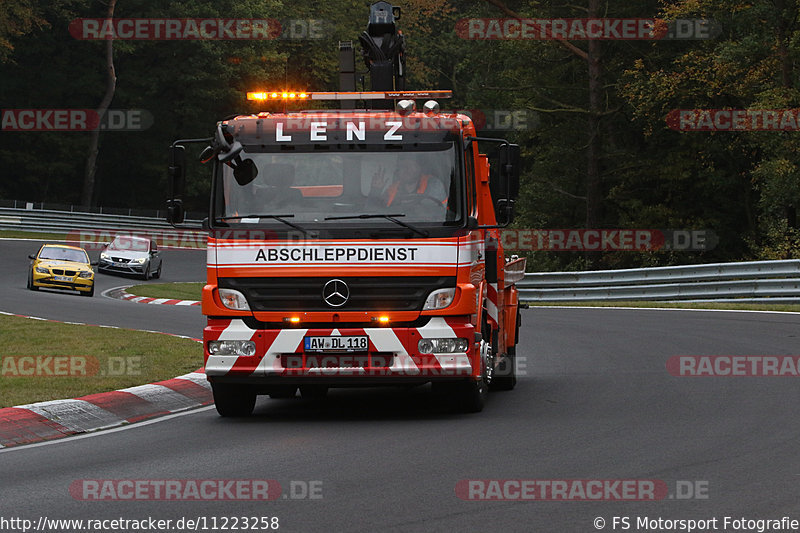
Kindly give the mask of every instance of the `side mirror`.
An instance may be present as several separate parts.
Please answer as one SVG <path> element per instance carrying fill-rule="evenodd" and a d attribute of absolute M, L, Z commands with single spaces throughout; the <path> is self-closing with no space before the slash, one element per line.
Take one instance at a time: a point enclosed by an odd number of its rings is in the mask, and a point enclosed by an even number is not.
<path fill-rule="evenodd" d="M 91 266 L 97 266 L 99 263 L 99 261 L 95 261 L 90 263 Z"/>
<path fill-rule="evenodd" d="M 258 168 L 252 159 L 245 159 L 236 165 L 233 172 L 235 180 L 240 186 L 244 186 L 254 181 L 258 174 Z"/>
<path fill-rule="evenodd" d="M 520 163 L 520 149 L 519 145 L 513 144 L 504 144 L 499 147 L 500 151 L 500 173 L 501 177 L 505 183 L 505 197 L 510 200 L 516 199 L 519 193 Z"/>
<path fill-rule="evenodd" d="M 200 153 L 199 159 L 203 164 L 207 163 L 215 157 L 216 153 L 212 146 L 208 146 Z"/>
<path fill-rule="evenodd" d="M 185 212 L 184 208 L 180 199 L 173 199 L 167 201 L 167 206 L 166 221 L 173 225 L 183 223 L 185 216 Z"/>
<path fill-rule="evenodd" d="M 186 168 L 186 160 L 185 147 L 180 145 L 175 145 L 170 147 L 170 165 L 168 170 L 170 185 L 170 198 L 179 198 L 183 196 L 185 190 Z"/>
<path fill-rule="evenodd" d="M 34 255 L 28 255 L 28 258 L 32 260 L 33 260 L 37 257 Z"/>
<path fill-rule="evenodd" d="M 168 168 L 169 188 L 169 194 L 167 204 L 167 208 L 166 221 L 173 225 L 182 223 L 185 216 L 181 198 L 185 190 L 186 160 L 185 147 L 180 145 L 174 145 L 170 147 L 170 164 Z"/>
<path fill-rule="evenodd" d="M 512 199 L 504 199 L 504 198 L 497 201 L 495 209 L 495 214 L 498 225 L 504 227 L 509 225 L 513 221 L 515 208 L 515 201 Z"/>

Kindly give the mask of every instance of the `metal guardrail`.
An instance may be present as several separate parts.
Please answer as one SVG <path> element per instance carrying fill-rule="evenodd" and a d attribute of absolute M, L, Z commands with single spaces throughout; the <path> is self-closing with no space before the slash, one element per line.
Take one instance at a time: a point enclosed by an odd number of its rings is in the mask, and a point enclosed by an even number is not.
<path fill-rule="evenodd" d="M 545 273 L 526 273 L 523 279 L 517 282 L 521 299 L 525 301 L 554 302 L 663 300 L 697 301 L 800 302 L 800 260 L 744 262 L 615 270 Z M 174 228 L 162 220 L 149 217 L 34 209 L 6 208 L 0 207 L 0 229 L 62 233 L 84 230 L 115 232 L 149 231 L 154 232 L 175 232 Z M 182 227 L 192 230 L 201 230 L 201 220 L 189 220 Z"/>
<path fill-rule="evenodd" d="M 62 211 L 89 214 L 99 214 L 118 215 L 140 217 L 160 219 L 164 217 L 166 212 L 164 209 L 128 208 L 108 207 L 101 206 L 93 207 L 86 207 L 74 204 L 66 204 L 51 202 L 34 202 L 19 200 L 0 199 L 0 208 L 10 208 L 30 210 L 39 210 Z M 193 212 L 186 212 L 186 218 L 199 220 L 203 218 L 204 214 Z"/>
<path fill-rule="evenodd" d="M 163 220 L 149 217 L 91 213 L 86 213 L 52 210 L 8 208 L 0 208 L 0 229 L 60 233 L 67 233 L 78 230 L 118 231 L 176 231 L 173 227 Z M 202 221 L 197 220 L 190 220 L 181 226 L 185 228 L 200 230 Z"/>
<path fill-rule="evenodd" d="M 521 299 L 527 301 L 556 302 L 603 301 L 668 301 L 672 300 L 696 301 L 789 302 L 800 303 L 800 260 L 744 262 L 616 270 L 548 273 L 527 273 L 524 279 L 517 283 Z"/>

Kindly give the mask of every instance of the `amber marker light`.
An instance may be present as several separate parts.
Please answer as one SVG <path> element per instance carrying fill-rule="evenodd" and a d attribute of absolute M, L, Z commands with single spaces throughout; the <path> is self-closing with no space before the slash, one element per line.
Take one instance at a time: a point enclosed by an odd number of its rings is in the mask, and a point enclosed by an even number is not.
<path fill-rule="evenodd" d="M 247 92 L 247 100 L 258 101 L 281 100 L 309 99 L 309 93 L 303 92 L 291 92 L 287 91 L 277 92 L 259 91 L 261 92 Z"/>

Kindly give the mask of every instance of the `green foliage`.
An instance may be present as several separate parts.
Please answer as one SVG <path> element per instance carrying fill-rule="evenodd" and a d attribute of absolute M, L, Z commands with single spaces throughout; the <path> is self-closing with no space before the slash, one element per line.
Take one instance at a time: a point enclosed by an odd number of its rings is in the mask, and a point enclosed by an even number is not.
<path fill-rule="evenodd" d="M 599 45 L 602 69 L 597 131 L 590 131 L 589 79 L 586 59 L 554 40 L 464 40 L 454 31 L 459 20 L 474 17 L 507 18 L 497 2 L 456 0 L 404 0 L 400 26 L 408 38 L 408 88 L 453 88 L 452 108 L 524 111 L 529 118 L 527 130 L 482 132 L 521 143 L 525 163 L 516 227 L 565 229 L 584 227 L 587 215 L 587 172 L 589 139 L 597 135 L 603 228 L 708 229 L 720 238 L 717 248 L 706 253 L 626 252 L 588 254 L 531 252 L 530 263 L 539 270 L 569 270 L 799 256 L 795 213 L 800 203 L 797 132 L 710 133 L 673 131 L 664 118 L 675 109 L 782 109 L 800 107 L 796 67 L 800 54 L 797 2 L 762 0 L 668 0 L 602 4 L 602 17 L 712 18 L 723 28 L 720 36 L 708 41 L 602 41 Z M 217 119 L 260 110 L 243 99 L 245 90 L 289 87 L 310 90 L 337 89 L 337 41 L 356 39 L 367 23 L 369 0 L 319 2 L 271 0 L 119 0 L 116 17 L 325 19 L 323 39 L 239 41 L 114 41 L 118 81 L 112 109 L 144 109 L 155 118 L 148 131 L 102 133 L 98 161 L 96 203 L 111 207 L 160 208 L 166 193 L 166 147 L 176 138 L 207 137 Z M 107 6 L 98 0 L 4 0 L 0 16 L 0 90 L 4 108 L 95 108 L 105 92 L 103 42 L 75 40 L 67 31 L 70 21 L 79 17 L 102 18 Z M 78 201 L 89 135 L 82 133 L 2 133 L 0 197 L 63 203 Z M 547 0 L 527 2 L 509 0 L 508 8 L 527 18 L 586 18 L 589 0 L 568 4 Z M 188 208 L 201 212 L 207 205 L 209 168 L 192 162 Z M 585 52 L 589 42 L 577 40 L 571 44 Z"/>
<path fill-rule="evenodd" d="M 645 132 L 647 144 L 663 157 L 669 154 L 669 165 L 663 165 L 655 172 L 660 182 L 682 183 L 695 194 L 685 199 L 686 206 L 672 210 L 688 214 L 693 211 L 695 220 L 703 220 L 722 237 L 719 254 L 724 259 L 788 257 L 797 254 L 793 228 L 789 227 L 789 218 L 800 200 L 797 169 L 793 157 L 797 152 L 796 132 L 710 133 L 699 132 L 677 133 L 667 129 L 663 118 L 671 109 L 789 109 L 797 107 L 800 102 L 794 65 L 798 56 L 796 21 L 799 11 L 796 2 L 713 0 L 681 0 L 667 3 L 663 13 L 668 18 L 708 17 L 720 23 L 724 32 L 715 40 L 697 42 L 690 49 L 654 48 L 652 55 L 636 62 L 624 72 L 621 91 L 631 105 L 635 122 Z"/>
<path fill-rule="evenodd" d="M 0 4 L 0 63 L 10 61 L 14 48 L 13 42 L 16 38 L 26 34 L 37 28 L 47 27 L 48 23 L 41 15 L 41 8 L 35 0 L 3 0 Z"/>

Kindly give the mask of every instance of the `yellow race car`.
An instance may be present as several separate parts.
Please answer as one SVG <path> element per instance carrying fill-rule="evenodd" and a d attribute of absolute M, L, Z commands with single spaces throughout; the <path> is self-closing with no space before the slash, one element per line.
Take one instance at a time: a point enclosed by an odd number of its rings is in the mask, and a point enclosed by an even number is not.
<path fill-rule="evenodd" d="M 37 290 L 41 287 L 47 288 L 68 289 L 79 291 L 82 296 L 92 297 L 94 293 L 94 272 L 88 254 L 84 249 L 73 246 L 54 244 L 44 244 L 36 255 L 28 255 L 32 261 L 28 277 L 27 288 L 31 290 Z"/>

